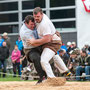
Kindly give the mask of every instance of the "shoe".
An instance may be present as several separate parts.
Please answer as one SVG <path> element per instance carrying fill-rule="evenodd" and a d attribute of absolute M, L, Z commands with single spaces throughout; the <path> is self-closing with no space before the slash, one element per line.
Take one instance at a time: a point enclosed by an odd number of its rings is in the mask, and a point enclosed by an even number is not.
<path fill-rule="evenodd" d="M 45 80 L 47 79 L 44 77 L 43 77 L 41 78 L 37 81 L 36 85 L 41 83 Z"/>
<path fill-rule="evenodd" d="M 13 75 L 13 77 L 16 77 L 16 75 Z"/>
<path fill-rule="evenodd" d="M 72 74 L 69 70 L 67 73 L 66 71 L 63 75 L 63 76 L 68 77 L 68 76 L 72 76 Z"/>
<path fill-rule="evenodd" d="M 72 76 L 72 73 L 70 71 L 66 73 L 66 76 Z"/>
<path fill-rule="evenodd" d="M 3 74 L 3 78 L 7 77 L 6 76 L 6 74 Z"/>
<path fill-rule="evenodd" d="M 37 85 L 41 83 L 42 83 L 43 80 L 41 79 L 39 79 L 36 84 Z"/>
<path fill-rule="evenodd" d="M 89 79 L 84 80 L 86 81 L 90 81 Z"/>

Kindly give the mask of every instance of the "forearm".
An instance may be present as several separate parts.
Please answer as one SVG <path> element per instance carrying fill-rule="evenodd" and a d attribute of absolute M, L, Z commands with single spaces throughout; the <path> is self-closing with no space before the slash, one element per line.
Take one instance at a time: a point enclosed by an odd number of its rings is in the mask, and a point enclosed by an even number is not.
<path fill-rule="evenodd" d="M 42 45 L 46 43 L 48 43 L 48 42 L 42 39 L 36 39 L 33 43 L 32 45 L 34 46 L 38 46 Z"/>
<path fill-rule="evenodd" d="M 44 44 L 39 44 L 41 43 L 37 44 L 32 44 L 32 46 L 39 46 Z"/>
<path fill-rule="evenodd" d="M 32 45 L 35 46 L 39 46 L 49 42 L 51 42 L 52 38 L 52 36 L 50 35 L 46 36 L 45 36 L 40 39 L 37 39 L 33 41 Z"/>

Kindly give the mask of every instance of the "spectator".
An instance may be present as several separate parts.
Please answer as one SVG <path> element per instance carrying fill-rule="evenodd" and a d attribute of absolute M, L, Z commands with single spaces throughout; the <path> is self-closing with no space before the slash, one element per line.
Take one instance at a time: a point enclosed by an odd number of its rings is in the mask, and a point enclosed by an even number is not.
<path fill-rule="evenodd" d="M 86 60 L 85 66 L 86 65 L 85 69 L 86 75 L 90 75 L 90 56 L 88 56 L 88 58 Z M 90 82 L 90 76 L 86 76 L 86 80 L 88 81 L 89 80 Z"/>
<path fill-rule="evenodd" d="M 5 72 L 6 74 L 6 60 L 9 56 L 9 50 L 6 46 L 6 42 L 3 42 L 3 46 L 1 47 L 0 48 L 0 69 L 4 70 L 3 71 L 3 77 L 5 77 L 6 76 Z"/>
<path fill-rule="evenodd" d="M 14 76 L 12 77 L 16 77 L 16 67 L 18 70 L 18 74 L 21 75 L 20 68 L 20 61 L 21 53 L 18 49 L 18 46 L 16 45 L 15 44 L 14 49 L 12 52 L 11 59 L 12 59 L 13 67 Z"/>
<path fill-rule="evenodd" d="M 67 51 L 67 49 L 66 45 L 62 42 L 62 43 L 61 49 L 65 49 L 63 50 Z"/>
<path fill-rule="evenodd" d="M 71 71 L 73 75 L 75 75 L 76 69 L 76 68 L 79 64 L 79 58 L 80 52 L 79 54 L 78 50 L 74 49 L 75 50 L 70 51 L 70 58 L 68 62 L 68 67 L 70 71 Z"/>
<path fill-rule="evenodd" d="M 86 43 L 83 48 L 84 51 L 85 49 L 87 53 L 90 53 L 90 47 L 88 43 Z"/>
<path fill-rule="evenodd" d="M 3 36 L 4 41 L 7 43 L 7 46 L 10 50 L 10 38 L 9 38 L 7 33 L 5 31 L 2 36 Z"/>
<path fill-rule="evenodd" d="M 23 43 L 20 37 L 21 36 L 18 36 L 18 40 L 16 42 L 16 46 L 17 44 L 18 48 L 21 52 L 22 55 L 23 53 Z"/>
<path fill-rule="evenodd" d="M 79 66 L 76 67 L 76 76 L 78 76 L 82 75 L 82 74 L 84 71 L 86 75 L 90 75 L 90 56 L 89 58 L 85 50 L 82 50 L 81 53 L 81 55 L 79 59 Z M 76 80 L 79 81 L 81 80 L 80 77 L 76 77 Z M 86 77 L 85 79 L 88 80 L 90 80 L 90 77 Z"/>
<path fill-rule="evenodd" d="M 69 60 L 69 56 L 64 49 L 60 49 L 62 50 L 59 50 L 59 54 L 60 56 L 63 60 L 66 65 L 66 67 Z"/>
<path fill-rule="evenodd" d="M 0 37 L 0 47 L 4 45 L 2 45 L 4 41 L 4 40 L 1 35 Z"/>
<path fill-rule="evenodd" d="M 72 45 L 72 50 L 76 49 L 77 48 L 76 43 L 77 42 L 73 42 L 71 43 Z"/>
<path fill-rule="evenodd" d="M 69 56 L 69 52 L 72 50 L 71 46 L 71 42 L 67 42 L 67 53 Z"/>

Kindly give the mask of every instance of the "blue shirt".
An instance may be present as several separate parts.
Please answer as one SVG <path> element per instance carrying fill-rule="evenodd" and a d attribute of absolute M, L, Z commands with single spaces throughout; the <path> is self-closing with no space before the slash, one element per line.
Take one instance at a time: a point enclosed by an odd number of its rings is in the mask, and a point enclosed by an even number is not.
<path fill-rule="evenodd" d="M 16 42 L 16 46 L 17 45 L 19 50 L 21 51 L 23 48 L 23 44 L 22 40 L 19 41 L 18 39 Z"/>
<path fill-rule="evenodd" d="M 0 47 L 4 46 L 2 45 L 4 41 L 4 39 L 0 39 Z"/>

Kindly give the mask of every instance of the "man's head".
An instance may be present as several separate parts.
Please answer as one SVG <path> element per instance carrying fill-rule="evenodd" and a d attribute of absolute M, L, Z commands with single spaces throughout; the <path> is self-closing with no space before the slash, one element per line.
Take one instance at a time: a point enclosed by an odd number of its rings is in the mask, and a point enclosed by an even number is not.
<path fill-rule="evenodd" d="M 35 28 L 35 21 L 33 16 L 31 15 L 29 15 L 25 17 L 25 23 L 28 28 L 32 30 Z"/>
<path fill-rule="evenodd" d="M 36 22 L 36 23 L 40 23 L 42 20 L 43 16 L 43 12 L 41 8 L 40 7 L 36 7 L 33 11 L 33 15 Z"/>
<path fill-rule="evenodd" d="M 72 42 L 71 45 L 72 43 L 72 47 L 76 47 L 76 42 Z"/>
<path fill-rule="evenodd" d="M 16 44 L 14 47 L 15 50 L 18 50 L 18 46 Z"/>
<path fill-rule="evenodd" d="M 59 51 L 59 55 L 62 56 L 66 53 L 66 50 L 64 49 L 60 49 Z"/>
<path fill-rule="evenodd" d="M 2 36 L 3 36 L 4 39 L 7 39 L 8 37 L 8 35 L 5 31 Z"/>
<path fill-rule="evenodd" d="M 6 42 L 3 42 L 3 47 L 6 47 L 7 43 L 6 45 Z"/>
<path fill-rule="evenodd" d="M 19 35 L 18 38 L 19 42 L 21 39 L 21 37 Z"/>
<path fill-rule="evenodd" d="M 75 50 L 71 50 L 69 53 L 71 58 L 76 58 L 77 56 L 77 51 Z"/>
<path fill-rule="evenodd" d="M 86 50 L 82 49 L 80 53 L 82 57 L 86 57 L 87 55 L 87 54 Z"/>

